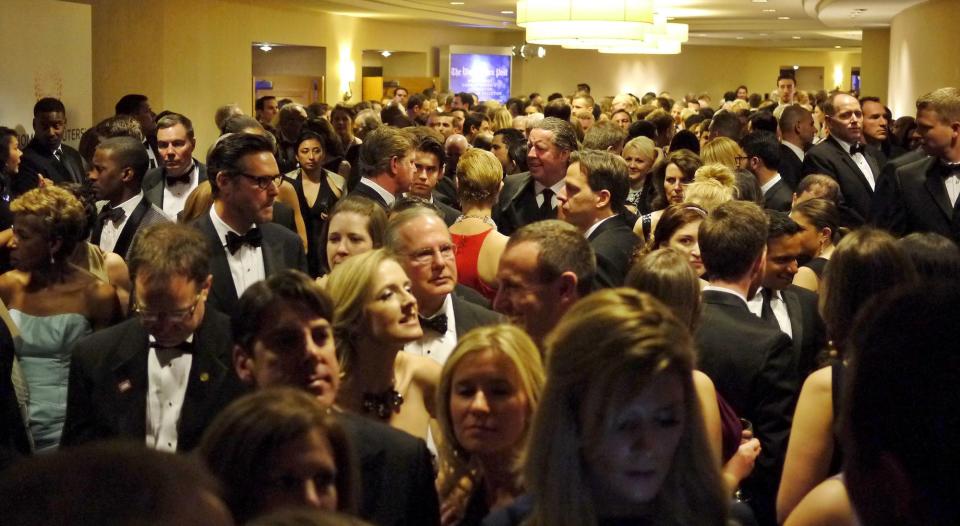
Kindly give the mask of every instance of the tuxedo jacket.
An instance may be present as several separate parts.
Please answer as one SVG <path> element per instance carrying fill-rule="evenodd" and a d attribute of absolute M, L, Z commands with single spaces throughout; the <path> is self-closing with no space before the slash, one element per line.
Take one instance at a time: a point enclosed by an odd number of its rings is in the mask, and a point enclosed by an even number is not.
<path fill-rule="evenodd" d="M 430 454 L 423 440 L 369 418 L 349 412 L 335 413 L 337 419 L 344 429 L 359 464 L 360 482 L 359 515 L 377 526 L 434 526 L 439 524 L 439 506 Z"/>
<path fill-rule="evenodd" d="M 802 168 L 803 162 L 790 147 L 780 143 L 780 163 L 778 169 L 782 179 L 791 190 L 795 190 L 802 178 Z"/>
<path fill-rule="evenodd" d="M 502 321 L 502 317 L 490 309 L 480 306 L 458 296 L 456 292 L 451 295 L 454 316 L 454 320 L 457 338 L 458 340 L 472 329 L 481 326 L 496 324 Z"/>
<path fill-rule="evenodd" d="M 799 385 L 790 338 L 749 311 L 745 302 L 736 296 L 725 292 L 708 290 L 703 293 L 703 313 L 695 336 L 698 349 L 698 367 L 713 380 L 717 391 L 741 417 L 753 423 L 754 435 L 761 443 L 761 451 L 752 474 L 742 484 L 760 524 L 775 524 L 775 501 Z"/>
<path fill-rule="evenodd" d="M 61 442 L 65 447 L 95 440 L 122 437 L 143 443 L 146 436 L 146 416 L 148 381 L 148 333 L 138 318 L 132 318 L 119 324 L 92 334 L 78 341 L 72 352 L 67 401 L 67 414 Z M 232 342 L 229 319 L 223 314 L 210 309 L 208 305 L 202 322 L 194 334 L 194 352 L 185 396 L 178 425 L 178 451 L 188 451 L 196 446 L 205 428 L 218 413 L 244 390 L 234 373 L 231 363 Z"/>
<path fill-rule="evenodd" d="M 950 201 L 944 180 L 946 175 L 938 158 L 928 157 L 896 168 L 892 176 L 882 181 L 878 188 L 874 204 L 875 215 L 874 222 L 877 226 L 887 229 L 899 237 L 915 232 L 935 232 L 960 243 L 960 215 Z"/>
<path fill-rule="evenodd" d="M 82 158 L 78 151 L 64 143 L 61 146 L 61 160 L 58 161 L 52 152 L 51 152 L 34 137 L 24 149 L 18 176 L 13 178 L 13 194 L 19 195 L 26 191 L 38 187 L 37 175 L 40 174 L 56 183 L 71 182 L 81 183 L 85 181 L 86 177 Z"/>
<path fill-rule="evenodd" d="M 547 214 L 541 214 L 539 206 L 537 205 L 534 181 L 529 172 L 508 175 L 504 180 L 504 185 L 500 193 L 498 203 L 493 207 L 492 215 L 500 233 L 508 236 L 521 227 L 534 222 L 547 219 L 556 219 L 556 209 Z"/>
<path fill-rule="evenodd" d="M 126 260 L 130 257 L 136 235 L 142 230 L 152 225 L 162 223 L 167 223 L 171 220 L 157 207 L 147 199 L 143 198 L 125 222 L 112 251 Z M 104 225 L 99 219 L 95 223 L 91 235 L 91 244 L 99 245 Z"/>
<path fill-rule="evenodd" d="M 780 291 L 786 305 L 791 324 L 792 336 L 792 352 L 795 360 L 799 382 L 804 379 L 817 368 L 817 357 L 826 346 L 826 336 L 825 327 L 818 311 L 818 295 L 811 291 L 795 285 L 791 285 Z"/>
<path fill-rule="evenodd" d="M 166 168 L 162 166 L 150 170 L 146 173 L 142 181 L 142 187 L 145 195 L 149 201 L 162 209 L 163 203 L 164 191 L 166 187 Z M 207 170 L 205 165 L 194 159 L 198 167 L 198 182 L 203 182 L 208 180 Z"/>
<path fill-rule="evenodd" d="M 206 239 L 211 257 L 210 261 L 213 280 L 210 294 L 207 301 L 208 306 L 232 316 L 236 309 L 239 297 L 230 271 L 223 240 L 219 238 L 209 214 L 205 214 L 190 224 L 199 230 Z M 263 255 L 264 275 L 268 277 L 284 269 L 291 268 L 307 272 L 306 258 L 299 236 L 288 229 L 273 223 L 265 223 L 258 225 L 262 233 L 262 243 L 261 250 Z"/>
<path fill-rule="evenodd" d="M 869 217 L 874 191 L 854 160 L 834 138 L 830 137 L 810 149 L 805 155 L 803 163 L 803 176 L 813 173 L 821 173 L 837 179 L 841 192 L 839 208 L 844 223 L 850 225 L 859 225 L 866 221 Z M 877 161 L 868 151 L 863 154 L 874 175 L 875 182 L 879 185 L 882 173 Z"/>
<path fill-rule="evenodd" d="M 623 285 L 634 249 L 639 240 L 628 221 L 623 214 L 619 214 L 604 221 L 589 235 L 588 240 L 595 253 L 597 270 L 595 281 L 595 289 L 604 288 L 619 287 Z"/>
<path fill-rule="evenodd" d="M 433 205 L 437 207 L 443 220 L 448 227 L 453 225 L 461 215 L 460 211 L 453 207 L 436 198 L 438 194 L 434 191 L 434 196 Z"/>
<path fill-rule="evenodd" d="M 764 195 L 764 208 L 778 211 L 789 212 L 791 209 L 793 192 L 781 175 L 781 180 L 772 186 Z"/>
<path fill-rule="evenodd" d="M 389 213 L 390 207 L 381 195 L 375 190 L 369 186 L 360 182 L 349 194 L 353 195 L 365 197 L 373 201 L 382 207 L 385 212 Z"/>

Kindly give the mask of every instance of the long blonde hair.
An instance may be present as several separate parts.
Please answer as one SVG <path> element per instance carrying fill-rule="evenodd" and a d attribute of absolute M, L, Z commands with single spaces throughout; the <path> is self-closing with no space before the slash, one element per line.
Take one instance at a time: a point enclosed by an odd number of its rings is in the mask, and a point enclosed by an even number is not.
<path fill-rule="evenodd" d="M 718 467 L 708 446 L 698 399 L 692 381 L 694 357 L 692 339 L 686 326 L 666 307 L 650 295 L 630 289 L 621 288 L 599 291 L 581 300 L 568 311 L 546 341 L 548 375 L 529 442 L 525 478 L 535 502 L 533 512 L 525 524 L 535 526 L 595 526 L 598 522 L 597 511 L 588 481 L 586 462 L 591 448 L 611 425 L 617 410 L 643 390 L 658 375 L 675 373 L 683 386 L 685 423 L 669 472 L 652 504 L 653 525 L 721 525 L 725 523 L 727 505 Z"/>
<path fill-rule="evenodd" d="M 462 448 L 455 436 L 450 409 L 453 376 L 459 364 L 470 355 L 490 350 L 498 353 L 510 361 L 521 381 L 520 388 L 526 396 L 528 409 L 527 424 L 521 438 L 514 448 L 517 454 L 516 462 L 512 468 L 514 475 L 514 484 L 517 489 L 522 488 L 522 455 L 525 450 L 530 433 L 532 418 L 540 399 L 545 375 L 539 349 L 529 336 L 518 326 L 506 324 L 474 328 L 459 340 L 455 349 L 444 365 L 438 389 L 436 415 L 444 438 L 438 446 L 443 476 L 440 489 L 441 500 L 450 494 L 463 477 L 469 477 L 476 485 L 482 475 L 480 468 L 469 453 Z"/>

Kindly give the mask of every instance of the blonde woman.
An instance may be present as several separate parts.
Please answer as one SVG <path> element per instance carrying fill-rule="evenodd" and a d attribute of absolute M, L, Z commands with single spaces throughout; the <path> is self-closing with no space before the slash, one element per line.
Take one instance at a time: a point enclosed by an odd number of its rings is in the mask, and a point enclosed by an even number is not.
<path fill-rule="evenodd" d="M 622 156 L 627 163 L 630 187 L 627 199 L 627 208 L 633 213 L 642 215 L 650 213 L 654 210 L 652 204 L 655 194 L 655 189 L 652 174 L 663 156 L 661 150 L 657 148 L 651 139 L 641 136 L 628 141 L 624 146 Z"/>
<path fill-rule="evenodd" d="M 719 469 L 707 441 L 699 400 L 693 384 L 693 349 L 689 330 L 668 308 L 648 294 L 622 288 L 602 290 L 583 299 L 567 312 L 547 341 L 547 380 L 530 435 L 525 477 L 534 504 L 525 524 L 536 526 L 595 526 L 601 524 L 671 524 L 724 525 L 728 509 Z"/>
<path fill-rule="evenodd" d="M 496 202 L 503 183 L 503 164 L 490 152 L 475 148 L 466 152 L 461 156 L 456 169 L 458 192 L 462 213 L 449 230 L 453 244 L 457 246 L 456 261 L 459 282 L 476 290 L 491 301 L 496 294 L 496 273 L 500 258 L 505 248 L 508 237 L 498 232 L 492 218 L 492 208 Z"/>
<path fill-rule="evenodd" d="M 731 169 L 723 165 L 714 163 L 705 165 L 698 169 L 694 177 L 694 182 L 687 186 L 684 192 L 684 203 L 694 204 L 710 212 L 722 203 L 735 199 L 738 193 L 736 185 L 736 175 Z"/>
<path fill-rule="evenodd" d="M 512 128 L 513 117 L 509 109 L 502 107 L 489 113 L 491 126 L 491 131 L 496 131 L 500 129 L 507 129 Z"/>
<path fill-rule="evenodd" d="M 53 186 L 45 186 L 27 192 L 12 202 L 9 208 L 13 214 L 13 235 L 8 244 L 14 269 L 0 276 L 0 300 L 9 308 L 10 316 L 22 335 L 15 350 L 30 394 L 28 409 L 28 425 L 37 451 L 52 450 L 58 446 L 66 414 L 66 395 L 72 346 L 78 339 L 119 320 L 121 310 L 115 289 L 89 272 L 71 264 L 69 260 L 82 236 L 86 214 L 82 203 L 67 190 Z"/>
<path fill-rule="evenodd" d="M 418 317 L 417 302 L 410 290 L 410 281 L 400 264 L 382 248 L 347 258 L 330 273 L 326 289 L 335 303 L 335 319 L 334 330 L 342 380 L 336 402 L 342 407 L 383 422 L 421 438 L 426 438 L 435 407 L 434 395 L 440 376 L 440 366 L 428 358 L 400 352 L 406 344 L 421 338 L 423 334 Z"/>
<path fill-rule="evenodd" d="M 526 447 L 532 420 L 542 391 L 544 373 L 539 351 L 528 335 L 516 326 L 504 324 L 473 329 L 462 338 L 444 366 L 439 388 L 437 414 L 443 438 L 440 453 L 442 478 L 439 486 L 442 508 L 442 524 L 477 525 L 491 510 L 507 506 L 525 491 L 521 476 L 522 454 Z"/>
<path fill-rule="evenodd" d="M 706 142 L 703 146 L 700 154 L 704 164 L 719 163 L 733 170 L 746 167 L 747 158 L 746 154 L 740 146 L 733 140 L 727 137 L 717 137 Z"/>

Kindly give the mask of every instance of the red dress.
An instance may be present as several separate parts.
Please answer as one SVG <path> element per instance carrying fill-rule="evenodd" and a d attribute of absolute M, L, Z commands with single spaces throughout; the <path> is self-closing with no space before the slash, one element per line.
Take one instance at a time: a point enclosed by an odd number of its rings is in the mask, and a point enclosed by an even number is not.
<path fill-rule="evenodd" d="M 451 233 L 452 242 L 457 246 L 456 261 L 458 276 L 458 282 L 475 290 L 488 299 L 492 301 L 496 294 L 497 290 L 489 286 L 481 280 L 478 271 L 478 264 L 479 254 L 484 241 L 489 234 L 496 229 L 490 229 L 475 235 L 460 235 Z"/>

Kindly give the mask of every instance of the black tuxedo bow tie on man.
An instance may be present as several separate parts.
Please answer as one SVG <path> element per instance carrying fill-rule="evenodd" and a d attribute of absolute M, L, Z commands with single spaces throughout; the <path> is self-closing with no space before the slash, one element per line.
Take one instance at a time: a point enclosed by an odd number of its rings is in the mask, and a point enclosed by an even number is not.
<path fill-rule="evenodd" d="M 251 229 L 246 233 L 242 235 L 239 235 L 233 232 L 228 232 L 226 236 L 226 246 L 231 254 L 235 254 L 241 249 L 244 244 L 253 247 L 261 247 L 263 240 L 261 230 L 255 227 Z"/>
<path fill-rule="evenodd" d="M 180 176 L 166 176 L 165 179 L 168 186 L 174 186 L 180 184 L 189 184 L 191 181 L 191 174 L 192 173 L 188 172 Z"/>
<path fill-rule="evenodd" d="M 126 214 L 122 207 L 111 208 L 106 204 L 98 215 L 98 224 L 103 225 L 107 220 L 115 224 L 120 222 L 125 218 Z"/>
<path fill-rule="evenodd" d="M 852 144 L 849 151 L 850 155 L 853 155 L 858 153 L 862 154 L 866 152 L 865 146 L 861 143 L 857 142 Z"/>
<path fill-rule="evenodd" d="M 440 334 L 446 334 L 448 327 L 448 320 L 446 314 L 442 313 L 430 318 L 426 318 L 422 316 L 419 316 L 419 321 L 423 329 L 430 329 Z"/>

